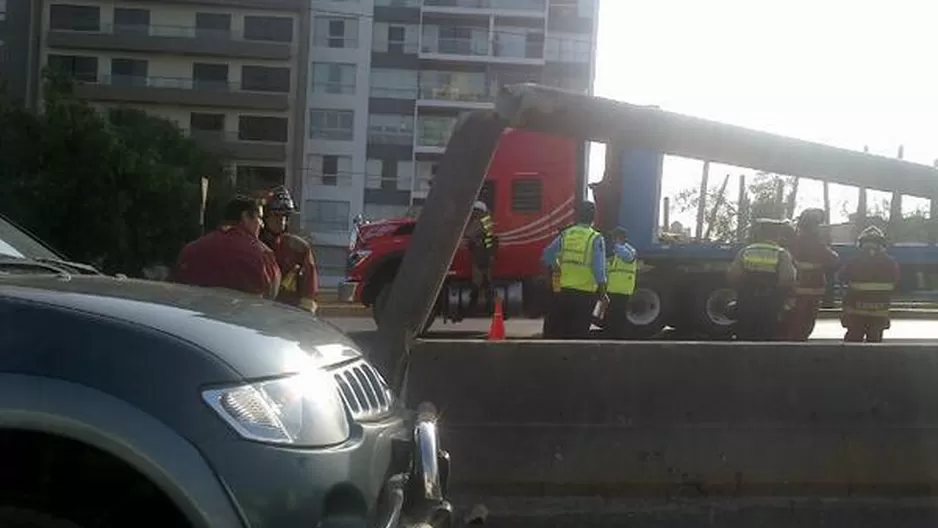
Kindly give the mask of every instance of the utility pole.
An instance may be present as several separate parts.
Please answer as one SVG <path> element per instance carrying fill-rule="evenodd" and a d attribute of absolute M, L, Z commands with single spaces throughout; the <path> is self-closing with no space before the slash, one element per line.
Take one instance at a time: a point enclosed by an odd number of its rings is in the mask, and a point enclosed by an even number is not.
<path fill-rule="evenodd" d="M 703 224 L 705 216 L 705 211 L 707 200 L 707 195 L 710 161 L 704 161 L 702 170 L 700 192 L 696 222 L 695 237 L 699 241 L 703 235 Z"/>

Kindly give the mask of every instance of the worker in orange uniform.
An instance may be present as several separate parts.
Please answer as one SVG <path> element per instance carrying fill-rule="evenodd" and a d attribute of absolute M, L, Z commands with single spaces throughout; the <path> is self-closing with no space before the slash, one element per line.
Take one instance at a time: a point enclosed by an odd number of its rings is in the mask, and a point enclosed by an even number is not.
<path fill-rule="evenodd" d="M 176 267 L 171 271 L 170 280 L 178 283 L 204 287 L 226 288 L 273 299 L 277 297 L 281 277 L 273 252 L 258 239 L 263 220 L 263 207 L 257 199 L 238 197 L 228 203 L 224 210 L 223 226 L 186 245 L 181 252 Z"/>
<path fill-rule="evenodd" d="M 259 238 L 273 250 L 282 276 L 280 291 L 277 301 L 315 313 L 317 309 L 316 299 L 319 285 L 318 272 L 312 250 L 308 242 L 297 235 L 287 232 L 287 218 L 296 212 L 293 200 L 286 188 L 281 186 L 272 190 L 268 195 L 265 205 L 264 227 Z"/>
<path fill-rule="evenodd" d="M 797 226 L 797 235 L 790 249 L 797 272 L 797 279 L 794 291 L 794 303 L 792 309 L 786 314 L 783 338 L 791 341 L 807 341 L 814 329 L 821 303 L 827 290 L 826 272 L 836 266 L 839 258 L 838 254 L 823 241 L 820 229 L 824 218 L 823 209 L 807 209 L 799 216 Z"/>
<path fill-rule="evenodd" d="M 899 282 L 900 272 L 898 263 L 886 253 L 886 238 L 882 231 L 873 225 L 863 231 L 858 238 L 859 253 L 847 263 L 839 272 L 840 280 L 846 284 L 846 291 L 843 302 L 842 324 L 846 331 L 844 341 L 849 342 L 860 342 L 877 343 L 882 341 L 884 331 L 890 327 L 889 313 L 892 295 Z"/>

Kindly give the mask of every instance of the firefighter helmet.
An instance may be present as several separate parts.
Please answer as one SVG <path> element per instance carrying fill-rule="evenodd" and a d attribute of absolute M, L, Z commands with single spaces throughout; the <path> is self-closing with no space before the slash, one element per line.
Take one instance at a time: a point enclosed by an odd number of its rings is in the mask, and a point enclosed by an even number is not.
<path fill-rule="evenodd" d="M 825 215 L 824 210 L 816 208 L 811 208 L 803 211 L 799 216 L 797 223 L 799 229 L 816 229 L 824 223 L 824 217 Z"/>
<path fill-rule="evenodd" d="M 486 213 L 488 212 L 488 208 L 486 204 L 482 201 L 476 201 L 473 205 L 473 210 L 479 212 Z"/>
<path fill-rule="evenodd" d="M 292 198 L 288 190 L 283 186 L 278 186 L 270 191 L 265 202 L 265 211 L 276 214 L 292 214 L 297 212 Z"/>
<path fill-rule="evenodd" d="M 886 237 L 882 230 L 875 226 L 869 226 L 862 231 L 857 240 L 858 245 L 861 245 L 865 243 L 873 243 L 882 245 L 886 245 Z"/>

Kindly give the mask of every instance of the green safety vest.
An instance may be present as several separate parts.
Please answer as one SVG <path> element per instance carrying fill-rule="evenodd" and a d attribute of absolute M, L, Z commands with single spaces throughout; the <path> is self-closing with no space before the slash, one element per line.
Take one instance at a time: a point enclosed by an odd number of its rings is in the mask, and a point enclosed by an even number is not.
<path fill-rule="evenodd" d="M 483 233 L 482 234 L 483 241 L 482 239 L 483 246 L 487 249 L 492 249 L 495 244 L 494 223 L 490 214 L 485 214 L 480 220 Z"/>
<path fill-rule="evenodd" d="M 637 260 L 627 262 L 615 255 L 607 258 L 607 267 L 608 279 L 607 290 L 609 294 L 630 295 L 634 293 L 636 282 L 638 264 Z"/>
<path fill-rule="evenodd" d="M 780 246 L 767 243 L 754 243 L 744 248 L 742 258 L 742 267 L 745 272 L 754 273 L 765 274 L 769 273 L 773 274 L 778 271 L 779 257 L 781 250 Z"/>
<path fill-rule="evenodd" d="M 602 235 L 590 226 L 575 225 L 568 228 L 561 234 L 560 263 L 560 288 L 569 289 L 591 293 L 596 292 L 598 287 L 591 266 L 593 259 L 593 245 L 595 238 Z"/>

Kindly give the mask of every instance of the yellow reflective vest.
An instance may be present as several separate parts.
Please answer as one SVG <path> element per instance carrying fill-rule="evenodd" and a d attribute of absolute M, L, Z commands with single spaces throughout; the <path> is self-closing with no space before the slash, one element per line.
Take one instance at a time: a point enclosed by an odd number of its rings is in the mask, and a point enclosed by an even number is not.
<path fill-rule="evenodd" d="M 742 267 L 745 272 L 749 273 L 772 274 L 777 273 L 781 249 L 780 246 L 768 243 L 754 243 L 744 248 L 742 258 Z"/>
<path fill-rule="evenodd" d="M 634 293 L 636 282 L 638 264 L 637 260 L 628 262 L 614 254 L 607 259 L 607 270 L 608 276 L 607 291 L 609 294 L 630 295 Z"/>
<path fill-rule="evenodd" d="M 591 293 L 596 292 L 598 287 L 591 265 L 593 261 L 593 246 L 596 238 L 602 235 L 592 227 L 581 225 L 575 225 L 568 228 L 561 234 L 560 253 L 559 257 L 560 265 L 560 288 L 569 289 Z"/>

